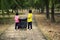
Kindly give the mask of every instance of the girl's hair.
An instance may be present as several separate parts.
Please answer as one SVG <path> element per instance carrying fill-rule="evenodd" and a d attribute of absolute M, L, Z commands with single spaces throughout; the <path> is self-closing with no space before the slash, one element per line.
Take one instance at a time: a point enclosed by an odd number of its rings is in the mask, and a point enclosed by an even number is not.
<path fill-rule="evenodd" d="M 32 10 L 29 10 L 29 13 L 32 13 Z"/>
<path fill-rule="evenodd" d="M 18 13 L 15 14 L 18 15 Z"/>

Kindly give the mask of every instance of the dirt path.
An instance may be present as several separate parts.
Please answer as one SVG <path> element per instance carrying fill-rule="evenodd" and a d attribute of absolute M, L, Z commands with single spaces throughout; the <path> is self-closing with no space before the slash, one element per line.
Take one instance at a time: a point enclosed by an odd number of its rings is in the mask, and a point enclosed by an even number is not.
<path fill-rule="evenodd" d="M 44 36 L 42 34 L 38 29 L 36 25 L 34 24 L 35 22 L 33 20 L 33 29 L 31 30 L 26 29 L 28 30 L 20 30 L 22 29 L 18 30 L 15 30 L 14 28 L 14 24 L 9 27 L 0 37 L 0 40 L 46 40 Z"/>

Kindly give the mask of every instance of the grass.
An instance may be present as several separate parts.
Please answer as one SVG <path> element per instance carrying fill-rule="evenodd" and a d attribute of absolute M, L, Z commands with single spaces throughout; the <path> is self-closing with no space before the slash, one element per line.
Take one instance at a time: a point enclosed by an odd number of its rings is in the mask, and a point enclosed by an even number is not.
<path fill-rule="evenodd" d="M 0 35 L 10 26 L 6 24 L 4 24 L 6 25 L 2 24 L 4 25 L 0 25 Z"/>
<path fill-rule="evenodd" d="M 14 23 L 13 18 L 6 17 L 4 18 L 0 18 L 0 35 L 12 24 Z"/>
<path fill-rule="evenodd" d="M 5 15 L 4 18 L 1 14 L 0 17 L 0 24 L 7 24 L 14 23 L 14 19 L 15 13 L 11 13 L 9 17 L 9 15 Z M 19 17 L 20 16 L 24 15 L 24 13 L 19 13 Z"/>
<path fill-rule="evenodd" d="M 3 18 L 5 19 L 1 18 L 0 19 L 0 24 L 8 24 L 13 23 L 13 19 L 11 18 Z"/>
<path fill-rule="evenodd" d="M 48 20 L 44 17 L 46 16 L 42 14 L 43 15 L 39 14 L 41 15 L 37 15 L 35 16 L 38 26 L 38 27 L 46 37 L 48 40 L 60 40 L 59 36 L 60 38 L 60 30 L 59 32 L 60 28 L 60 23 L 56 23 L 60 21 L 60 18 L 56 16 L 55 17 L 55 18 L 57 22 L 55 23 L 50 23 L 52 22 Z"/>

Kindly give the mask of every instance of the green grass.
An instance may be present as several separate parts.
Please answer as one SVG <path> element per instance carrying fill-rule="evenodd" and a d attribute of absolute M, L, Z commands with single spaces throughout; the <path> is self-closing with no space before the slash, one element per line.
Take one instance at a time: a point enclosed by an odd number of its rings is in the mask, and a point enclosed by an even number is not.
<path fill-rule="evenodd" d="M 13 18 L 0 18 L 0 24 L 10 24 L 14 22 Z"/>

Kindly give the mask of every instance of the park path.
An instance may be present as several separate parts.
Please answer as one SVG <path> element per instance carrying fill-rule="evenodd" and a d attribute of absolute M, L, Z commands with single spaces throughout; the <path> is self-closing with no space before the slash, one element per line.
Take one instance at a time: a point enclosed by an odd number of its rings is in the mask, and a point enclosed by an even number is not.
<path fill-rule="evenodd" d="M 18 30 L 15 30 L 14 28 L 14 24 L 13 24 L 0 36 L 0 40 L 46 40 L 42 33 L 37 29 L 39 28 L 35 25 L 35 21 L 33 19 L 33 29 L 31 30 L 26 29 L 28 30 L 20 30 L 22 29 Z"/>

